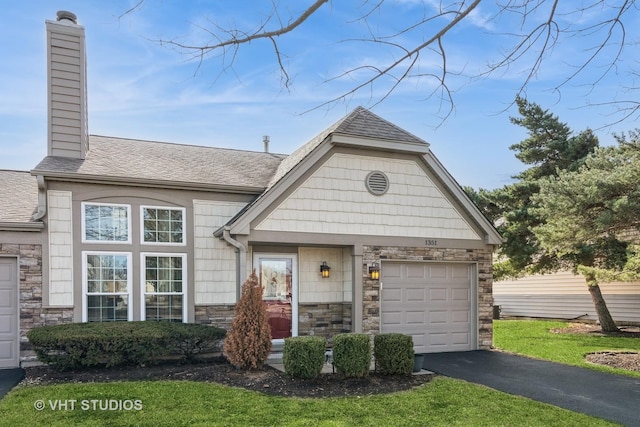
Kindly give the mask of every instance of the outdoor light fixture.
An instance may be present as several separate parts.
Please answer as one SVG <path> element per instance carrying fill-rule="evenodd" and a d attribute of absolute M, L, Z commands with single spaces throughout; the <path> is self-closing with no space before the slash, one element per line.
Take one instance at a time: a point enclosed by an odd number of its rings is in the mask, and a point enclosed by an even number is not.
<path fill-rule="evenodd" d="M 378 263 L 373 263 L 369 268 L 369 269 L 370 278 L 373 280 L 379 280 L 380 276 L 380 268 Z"/>
<path fill-rule="evenodd" d="M 320 266 L 320 270 L 322 278 L 328 278 L 330 274 L 330 268 L 324 260 Z"/>

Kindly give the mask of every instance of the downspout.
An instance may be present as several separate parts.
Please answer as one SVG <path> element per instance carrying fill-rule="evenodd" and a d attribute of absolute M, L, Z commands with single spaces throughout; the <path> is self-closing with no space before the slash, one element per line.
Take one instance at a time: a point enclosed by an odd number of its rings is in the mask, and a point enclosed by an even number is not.
<path fill-rule="evenodd" d="M 46 215 L 47 211 L 47 195 L 46 182 L 43 175 L 37 175 L 36 178 L 38 189 L 38 200 L 37 211 L 33 214 L 32 219 L 37 221 L 42 219 Z"/>
<path fill-rule="evenodd" d="M 222 236 L 225 241 L 229 244 L 236 248 L 236 301 L 239 300 L 243 274 L 246 272 L 246 254 L 247 250 L 245 246 L 238 241 L 232 238 L 230 234 L 230 226 L 224 226 Z"/>

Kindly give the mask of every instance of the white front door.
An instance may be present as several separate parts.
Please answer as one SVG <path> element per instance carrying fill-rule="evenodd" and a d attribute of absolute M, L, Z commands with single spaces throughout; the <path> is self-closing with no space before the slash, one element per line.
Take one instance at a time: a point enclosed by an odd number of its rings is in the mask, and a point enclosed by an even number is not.
<path fill-rule="evenodd" d="M 0 368 L 13 368 L 19 366 L 19 344 L 18 323 L 19 319 L 18 310 L 18 291 L 17 258 L 0 258 Z"/>
<path fill-rule="evenodd" d="M 298 335 L 298 311 L 297 254 L 254 253 L 253 265 L 263 290 L 263 299 L 266 303 L 273 340 L 281 340 L 285 338 Z"/>

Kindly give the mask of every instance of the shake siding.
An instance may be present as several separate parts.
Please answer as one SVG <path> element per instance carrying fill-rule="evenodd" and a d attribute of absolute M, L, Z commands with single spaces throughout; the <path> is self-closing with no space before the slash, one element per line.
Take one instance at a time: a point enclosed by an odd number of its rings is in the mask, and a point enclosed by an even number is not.
<path fill-rule="evenodd" d="M 72 231 L 72 192 L 49 190 L 47 194 L 48 198 L 48 224 L 49 256 L 49 306 L 73 306 L 73 257 L 72 244 L 73 240 Z"/>
<path fill-rule="evenodd" d="M 214 232 L 244 207 L 245 203 L 231 202 L 221 202 L 198 200 L 194 200 L 194 257 L 195 277 L 194 281 L 195 297 L 195 304 L 232 304 L 236 302 L 236 254 L 234 249 L 225 242 L 213 236 Z"/>
<path fill-rule="evenodd" d="M 343 154 L 335 154 L 285 200 L 285 201 L 257 226 L 257 230 L 394 236 L 405 237 L 425 236 L 423 237 L 480 240 L 480 238 L 425 173 L 423 169 L 413 161 Z M 381 196 L 375 196 L 366 191 L 365 180 L 368 173 L 375 170 L 384 172 L 389 178 L 389 191 Z"/>
<path fill-rule="evenodd" d="M 598 320 L 595 311 L 584 277 L 578 275 L 574 275 L 570 272 L 560 272 L 555 274 L 535 275 L 516 280 L 494 282 L 493 291 L 495 304 L 501 306 L 501 315 L 506 316 L 514 316 L 571 319 L 578 318 L 586 320 Z M 620 322 L 640 322 L 640 282 L 613 282 L 611 283 L 601 283 L 600 287 L 608 307 L 615 321 Z"/>
<path fill-rule="evenodd" d="M 299 258 L 299 303 L 319 303 L 344 302 L 344 277 L 343 250 L 340 248 L 319 248 L 301 247 L 298 252 Z M 319 271 L 320 265 L 325 260 L 331 269 L 329 278 L 322 279 Z M 350 275 L 351 267 L 348 270 Z"/>
<path fill-rule="evenodd" d="M 88 148 L 86 109 L 86 74 L 84 44 L 84 31 L 81 27 L 73 25 L 48 22 L 49 56 L 49 155 L 83 159 Z"/>

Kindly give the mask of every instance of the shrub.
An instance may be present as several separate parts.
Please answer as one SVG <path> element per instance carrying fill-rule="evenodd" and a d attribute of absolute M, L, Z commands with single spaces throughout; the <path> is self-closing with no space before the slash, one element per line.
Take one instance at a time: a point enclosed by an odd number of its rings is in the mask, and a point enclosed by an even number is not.
<path fill-rule="evenodd" d="M 412 373 L 414 360 L 413 341 L 411 336 L 395 333 L 387 333 L 374 336 L 374 355 L 376 363 L 376 370 L 385 375 L 409 375 Z"/>
<path fill-rule="evenodd" d="M 183 361 L 190 359 L 197 353 L 210 350 L 217 350 L 225 333 L 224 329 L 203 325 L 148 321 L 139 322 L 77 323 L 39 327 L 28 332 L 27 336 L 39 360 L 60 370 L 103 365 L 108 367 L 125 364 L 145 365 L 158 362 L 176 355 Z"/>
<path fill-rule="evenodd" d="M 271 331 L 266 306 L 262 299 L 263 292 L 254 270 L 243 286 L 241 296 L 235 308 L 235 315 L 225 341 L 223 352 L 231 364 L 242 369 L 254 369 L 261 368 L 271 352 Z"/>
<path fill-rule="evenodd" d="M 307 336 L 293 337 L 285 339 L 283 351 L 283 361 L 285 372 L 292 377 L 305 378 L 316 378 L 320 373 L 324 364 L 325 356 L 326 341 L 323 337 Z"/>
<path fill-rule="evenodd" d="M 352 333 L 334 335 L 333 354 L 333 362 L 338 373 L 346 377 L 364 377 L 368 375 L 371 362 L 371 355 L 370 336 L 366 334 Z"/>

